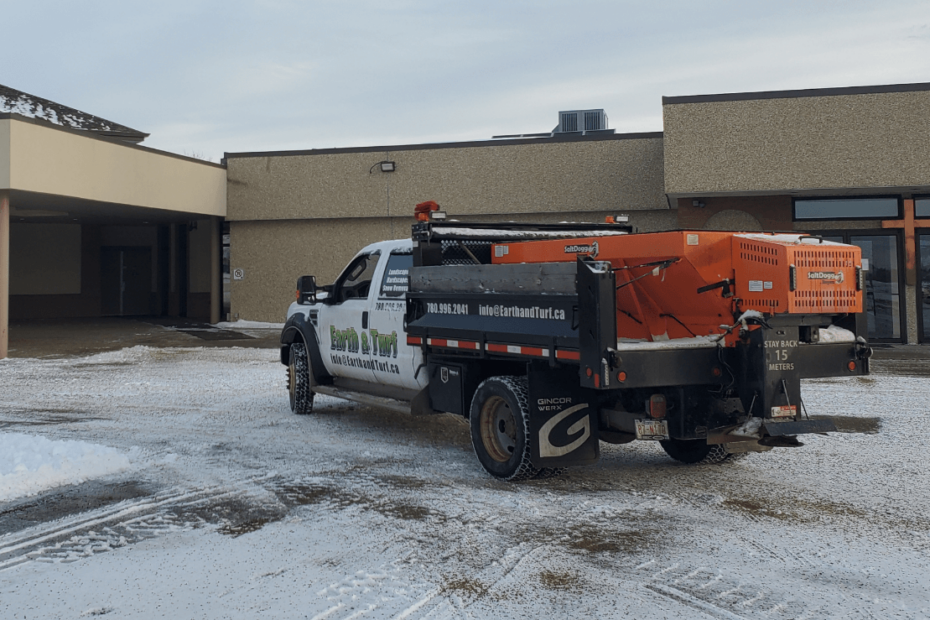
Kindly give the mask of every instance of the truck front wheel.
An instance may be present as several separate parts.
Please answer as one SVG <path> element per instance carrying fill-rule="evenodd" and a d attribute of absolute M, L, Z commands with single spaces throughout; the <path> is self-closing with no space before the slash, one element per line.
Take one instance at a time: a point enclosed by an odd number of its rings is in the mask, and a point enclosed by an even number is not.
<path fill-rule="evenodd" d="M 470 407 L 470 424 L 472 443 L 477 456 L 482 465 L 491 475 L 504 480 L 517 481 L 532 478 L 541 471 L 531 465 L 531 440 L 529 431 L 528 383 L 526 377 L 499 376 L 487 379 L 478 386 Z"/>
<path fill-rule="evenodd" d="M 290 407 L 295 414 L 308 414 L 312 413 L 314 394 L 311 389 L 310 370 L 306 346 L 302 342 L 292 344 L 289 351 L 288 384 Z"/>
<path fill-rule="evenodd" d="M 705 440 L 690 440 L 670 439 L 660 441 L 661 446 L 670 457 L 677 461 L 687 464 L 712 464 L 721 463 L 728 460 L 736 460 L 723 444 L 708 445 Z"/>

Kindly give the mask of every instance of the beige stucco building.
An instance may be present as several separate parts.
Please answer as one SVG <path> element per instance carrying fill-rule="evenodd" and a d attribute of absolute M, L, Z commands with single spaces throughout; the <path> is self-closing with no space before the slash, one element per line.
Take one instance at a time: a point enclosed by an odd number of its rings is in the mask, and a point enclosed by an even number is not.
<path fill-rule="evenodd" d="M 603 221 L 605 216 L 624 214 L 640 232 L 678 228 L 807 231 L 860 246 L 869 268 L 867 306 L 871 336 L 874 342 L 930 343 L 930 162 L 923 150 L 930 137 L 930 84 L 902 85 L 663 98 L 663 132 L 618 135 L 609 130 L 563 131 L 473 142 L 274 152 L 227 153 L 222 166 L 138 146 L 145 134 L 109 123 L 94 130 L 68 128 L 14 114 L 0 114 L 0 331 L 8 320 L 61 316 L 146 315 L 190 316 L 215 321 L 228 311 L 231 319 L 281 322 L 299 274 L 315 274 L 322 283 L 333 279 L 356 250 L 373 241 L 408 236 L 415 203 L 435 199 L 454 219 L 473 220 Z M 221 227 L 229 228 L 228 308 L 222 310 Z"/>
<path fill-rule="evenodd" d="M 680 228 L 808 231 L 861 246 L 870 267 L 868 305 L 872 338 L 877 342 L 930 342 L 930 163 L 921 146 L 930 138 L 930 84 L 902 85 L 663 98 L 663 132 L 646 134 L 554 133 L 533 137 L 465 143 L 257 153 L 228 153 L 228 214 L 232 267 L 241 269 L 230 287 L 233 317 L 280 322 L 298 275 L 311 272 L 322 281 L 332 280 L 351 255 L 367 242 L 408 234 L 414 204 L 435 199 L 453 217 L 462 219 L 573 220 L 602 221 L 607 214 L 626 214 L 639 231 Z M 394 162 L 394 172 L 381 172 L 378 163 Z"/>
<path fill-rule="evenodd" d="M 321 281 L 331 281 L 360 247 L 379 240 L 409 236 L 416 203 L 435 199 L 454 218 L 469 220 L 603 221 L 606 215 L 629 213 L 634 224 L 650 229 L 675 227 L 674 215 L 665 196 L 662 173 L 663 151 L 661 134 L 597 135 L 442 144 L 269 153 L 226 154 L 229 187 L 227 219 L 230 231 L 232 267 L 242 269 L 231 282 L 232 314 L 244 318 L 280 322 L 298 275 L 311 270 Z M 393 162 L 393 172 L 382 172 L 379 162 Z"/>

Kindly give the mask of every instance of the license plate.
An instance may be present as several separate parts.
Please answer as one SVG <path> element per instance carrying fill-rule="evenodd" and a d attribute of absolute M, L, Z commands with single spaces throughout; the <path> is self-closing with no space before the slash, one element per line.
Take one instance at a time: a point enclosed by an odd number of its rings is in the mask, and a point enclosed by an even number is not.
<path fill-rule="evenodd" d="M 780 406 L 772 407 L 771 411 L 773 418 L 786 417 L 796 417 L 796 406 L 792 405 L 787 406 Z"/>
<path fill-rule="evenodd" d="M 644 440 L 664 440 L 669 439 L 667 420 L 636 420 L 635 422 L 637 439 Z"/>

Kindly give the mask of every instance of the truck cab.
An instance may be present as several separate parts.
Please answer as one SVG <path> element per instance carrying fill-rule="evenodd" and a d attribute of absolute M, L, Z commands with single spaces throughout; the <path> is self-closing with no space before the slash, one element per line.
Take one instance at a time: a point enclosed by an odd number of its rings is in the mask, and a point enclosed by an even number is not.
<path fill-rule="evenodd" d="M 404 332 L 405 300 L 413 258 L 411 239 L 378 242 L 365 247 L 352 258 L 334 283 L 293 302 L 288 309 L 286 326 L 282 335 L 282 361 L 292 367 L 291 346 L 297 344 L 299 354 L 307 356 L 308 377 L 313 383 L 316 392 L 327 391 L 343 397 L 354 394 L 370 403 L 407 411 L 410 407 L 404 403 L 413 400 L 427 384 L 426 372 L 416 372 L 423 362 L 421 348 L 409 346 Z M 291 377 L 289 388 L 294 401 L 297 377 Z"/>

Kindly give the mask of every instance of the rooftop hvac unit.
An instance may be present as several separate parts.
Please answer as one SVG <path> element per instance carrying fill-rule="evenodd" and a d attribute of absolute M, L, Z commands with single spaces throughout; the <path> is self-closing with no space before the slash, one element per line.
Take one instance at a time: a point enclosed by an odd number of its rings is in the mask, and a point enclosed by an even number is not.
<path fill-rule="evenodd" d="M 569 133 L 595 131 L 602 131 L 607 129 L 608 120 L 604 109 L 595 109 L 593 110 L 587 110 L 565 111 L 559 112 L 559 124 L 554 133 Z"/>

